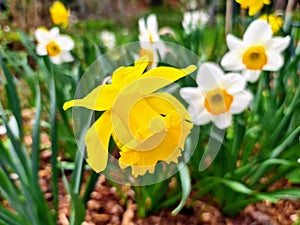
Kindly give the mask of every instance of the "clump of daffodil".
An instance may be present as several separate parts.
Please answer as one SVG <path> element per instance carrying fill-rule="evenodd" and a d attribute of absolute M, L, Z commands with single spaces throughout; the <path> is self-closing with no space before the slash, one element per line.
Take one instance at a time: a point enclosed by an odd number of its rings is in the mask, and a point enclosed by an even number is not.
<path fill-rule="evenodd" d="M 104 111 L 103 113 L 89 129 L 86 134 L 85 139 L 87 151 L 87 161 L 93 170 L 98 172 L 102 171 L 106 168 L 108 157 L 108 146 L 111 135 L 120 150 L 119 164 L 121 168 L 131 167 L 133 176 L 144 175 L 146 172 L 153 173 L 156 165 L 159 161 L 163 161 L 167 163 L 174 162 L 176 163 L 183 149 L 185 140 L 193 126 L 190 120 L 189 115 L 184 107 L 176 98 L 165 92 L 154 92 L 187 75 L 196 69 L 195 66 L 190 66 L 184 69 L 180 69 L 169 67 L 158 67 L 144 72 L 148 65 L 149 58 L 146 56 L 136 60 L 134 66 L 125 67 L 121 67 L 113 72 L 110 84 L 104 84 L 97 87 L 93 90 L 85 97 L 81 99 L 72 100 L 64 104 L 64 109 L 66 110 L 71 107 L 78 106 L 87 108 L 91 110 Z"/>
<path fill-rule="evenodd" d="M 236 2 L 240 4 L 241 8 L 245 9 L 249 9 L 248 14 L 251 16 L 255 15 L 257 13 L 262 9 L 264 5 L 269 5 L 271 2 L 271 0 L 235 0 Z"/>
<path fill-rule="evenodd" d="M 209 18 L 209 14 L 202 10 L 198 10 L 200 11 L 189 11 L 185 12 L 183 16 L 182 27 L 183 27 L 186 34 L 189 34 L 196 30 L 198 28 L 203 28 L 208 22 Z"/>
<path fill-rule="evenodd" d="M 36 29 L 35 33 L 35 37 L 37 41 L 36 51 L 38 55 L 43 56 L 48 55 L 52 63 L 56 64 L 60 64 L 64 62 L 69 62 L 73 61 L 73 58 L 70 52 L 74 47 L 74 41 L 67 35 L 61 35 L 58 28 L 56 27 L 51 28 L 53 29 L 48 30 L 44 27 L 40 27 Z"/>
<path fill-rule="evenodd" d="M 243 71 L 243 75 L 247 81 L 254 82 L 258 79 L 261 71 L 275 71 L 279 70 L 282 66 L 284 62 L 284 58 L 281 54 L 288 46 L 290 42 L 290 36 L 282 37 L 272 37 L 273 32 L 270 26 L 265 20 L 257 19 L 250 24 L 243 36 L 243 40 L 240 39 L 231 34 L 227 34 L 227 43 L 229 50 L 229 52 L 225 54 L 221 61 L 221 65 L 223 66 L 225 70 L 232 71 Z"/>
<path fill-rule="evenodd" d="M 245 88 L 246 81 L 239 73 L 229 73 L 224 75 L 223 71 L 216 64 L 207 62 L 202 64 L 199 69 L 196 80 L 199 87 L 189 87 L 181 88 L 180 94 L 185 101 L 189 104 L 188 111 L 192 118 L 193 123 L 197 125 L 204 125 L 211 121 L 220 129 L 224 129 L 230 126 L 232 122 L 232 114 L 238 114 L 244 111 L 248 106 L 252 97 L 250 93 Z"/>
<path fill-rule="evenodd" d="M 284 23 L 282 16 L 278 14 L 264 14 L 259 17 L 259 19 L 261 19 L 267 21 L 270 25 L 272 29 L 274 35 L 275 34 L 282 28 L 282 27 Z"/>
<path fill-rule="evenodd" d="M 66 8 L 61 2 L 57 1 L 56 0 L 50 8 L 51 19 L 55 25 L 59 25 L 63 28 L 65 28 L 67 27 L 69 22 L 70 10 L 66 9 Z"/>

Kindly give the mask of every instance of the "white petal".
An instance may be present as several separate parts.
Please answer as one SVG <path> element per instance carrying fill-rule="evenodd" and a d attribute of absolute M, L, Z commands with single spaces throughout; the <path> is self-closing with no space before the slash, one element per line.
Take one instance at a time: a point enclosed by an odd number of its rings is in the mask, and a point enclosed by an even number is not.
<path fill-rule="evenodd" d="M 64 52 L 61 52 L 60 59 L 61 57 L 62 62 L 70 62 L 74 61 L 74 59 L 70 52 L 66 51 L 62 51 Z"/>
<path fill-rule="evenodd" d="M 60 36 L 55 40 L 62 50 L 69 51 L 73 49 L 75 44 L 74 45 L 74 41 L 68 36 L 66 35 L 62 35 Z"/>
<path fill-rule="evenodd" d="M 231 103 L 230 113 L 234 114 L 238 114 L 242 112 L 248 107 L 251 100 L 252 100 L 252 96 L 251 93 L 245 90 L 238 93 L 234 94 L 234 98 L 232 104 Z"/>
<path fill-rule="evenodd" d="M 251 23 L 244 34 L 243 39 L 244 42 L 249 45 L 256 44 L 256 45 L 266 41 L 272 38 L 272 30 L 270 26 L 266 21 L 259 19 L 257 19 Z"/>
<path fill-rule="evenodd" d="M 220 68 L 217 64 L 213 63 L 203 63 L 200 67 L 198 72 L 197 75 L 196 80 L 199 87 L 202 91 L 209 91 L 218 88 L 220 85 L 221 80 L 224 75 L 223 71 Z"/>
<path fill-rule="evenodd" d="M 46 44 L 48 43 L 50 39 L 49 38 L 49 31 L 43 28 L 40 28 L 36 29 L 34 33 L 35 37 L 35 39 L 36 39 L 38 43 L 42 44 Z"/>
<path fill-rule="evenodd" d="M 63 62 L 60 56 L 61 55 L 57 55 L 57 56 L 50 57 L 50 61 L 54 64 L 57 64 L 58 65 L 62 63 Z"/>
<path fill-rule="evenodd" d="M 257 81 L 257 79 L 258 79 L 261 72 L 260 70 L 244 70 L 242 74 L 244 78 L 248 81 L 252 83 Z"/>
<path fill-rule="evenodd" d="M 172 51 L 166 47 L 163 42 L 159 41 L 157 41 L 152 44 L 156 47 L 154 47 L 159 53 L 162 58 L 164 58 L 167 53 Z"/>
<path fill-rule="evenodd" d="M 138 22 L 139 26 L 139 31 L 141 36 L 142 34 L 142 36 L 146 33 L 146 29 L 145 20 L 143 18 L 140 18 Z"/>
<path fill-rule="evenodd" d="M 244 77 L 243 77 L 238 73 L 227 73 L 223 78 L 223 87 L 226 89 L 228 93 L 233 94 L 238 92 L 244 89 L 246 84 L 246 81 Z"/>
<path fill-rule="evenodd" d="M 267 52 L 268 61 L 267 63 L 263 68 L 263 70 L 272 71 L 276 71 L 280 69 L 284 63 L 284 61 L 283 56 L 279 53 L 275 51 L 271 51 Z"/>
<path fill-rule="evenodd" d="M 179 92 L 181 97 L 187 102 L 189 103 L 192 102 L 192 101 L 200 98 L 200 96 L 204 96 L 201 94 L 201 90 L 199 88 L 189 87 L 184 87 L 186 88 L 181 88 Z"/>
<path fill-rule="evenodd" d="M 55 39 L 59 36 L 59 32 L 60 32 L 58 27 L 55 27 L 51 28 L 49 32 L 49 36 L 51 39 Z"/>
<path fill-rule="evenodd" d="M 224 69 L 229 71 L 235 71 L 245 69 L 245 65 L 242 62 L 242 53 L 241 49 L 238 49 L 227 52 L 225 55 L 224 55 L 221 61 L 221 64 Z"/>
<path fill-rule="evenodd" d="M 6 127 L 4 125 L 0 125 L 0 135 L 3 135 L 7 133 Z"/>
<path fill-rule="evenodd" d="M 265 45 L 268 50 L 274 51 L 281 52 L 287 48 L 289 44 L 291 39 L 290 36 L 285 36 L 287 37 L 275 37 L 266 42 Z"/>
<path fill-rule="evenodd" d="M 244 47 L 244 45 L 241 39 L 238 38 L 231 34 L 228 34 L 226 38 L 227 42 L 227 43 L 229 50 L 239 49 Z"/>
<path fill-rule="evenodd" d="M 197 104 L 193 103 L 195 104 L 189 106 L 188 109 L 188 111 L 192 119 L 192 122 L 197 125 L 202 125 L 206 124 L 213 119 L 210 113 L 205 109 L 204 109 L 202 104 Z"/>
<path fill-rule="evenodd" d="M 157 35 L 158 31 L 158 28 L 157 19 L 155 14 L 152 14 L 148 16 L 147 19 L 147 29 L 152 33 L 156 33 Z"/>
<path fill-rule="evenodd" d="M 232 116 L 228 111 L 227 113 L 223 113 L 215 116 L 214 115 L 212 120 L 215 125 L 220 129 L 224 129 L 230 126 L 232 122 Z"/>
<path fill-rule="evenodd" d="M 36 53 L 41 56 L 43 56 L 47 55 L 47 53 L 46 46 L 41 44 L 38 44 L 36 47 Z"/>

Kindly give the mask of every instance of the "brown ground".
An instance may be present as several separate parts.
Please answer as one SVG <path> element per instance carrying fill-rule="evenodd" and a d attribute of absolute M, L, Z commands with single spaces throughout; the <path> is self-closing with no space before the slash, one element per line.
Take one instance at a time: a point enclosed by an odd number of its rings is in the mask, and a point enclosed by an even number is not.
<path fill-rule="evenodd" d="M 85 221 L 81 225 L 199 225 L 276 225 L 292 225 L 299 218 L 300 206 L 300 201 L 290 200 L 279 200 L 276 204 L 266 201 L 255 203 L 248 206 L 238 215 L 232 218 L 227 217 L 222 214 L 219 209 L 204 201 L 200 200 L 196 201 L 192 209 L 183 209 L 181 213 L 176 216 L 171 215 L 171 209 L 163 211 L 156 215 L 151 215 L 143 219 L 138 218 L 136 214 L 137 206 L 134 201 L 134 191 L 127 187 L 121 187 L 123 193 L 127 193 L 129 200 L 126 202 L 118 196 L 116 188 L 110 185 L 104 176 L 99 176 L 98 181 L 89 201 L 88 200 Z M 59 187 L 60 193 L 59 200 L 59 225 L 69 225 L 68 219 L 70 212 L 70 198 L 66 191 L 62 182 L 60 180 Z M 51 202 L 52 198 L 50 190 L 49 180 L 51 175 L 49 163 L 44 163 L 45 167 L 40 170 L 40 183 L 47 199 Z M 43 162 L 48 161 L 50 154 L 47 150 L 42 153 Z M 278 186 L 285 186 L 285 181 L 281 181 Z M 86 176 L 88 175 L 90 171 L 86 171 Z"/>

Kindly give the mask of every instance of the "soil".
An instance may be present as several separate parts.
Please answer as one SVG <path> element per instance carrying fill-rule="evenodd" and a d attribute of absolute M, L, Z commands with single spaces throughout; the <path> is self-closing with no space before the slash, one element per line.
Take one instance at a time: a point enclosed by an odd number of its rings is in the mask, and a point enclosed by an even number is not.
<path fill-rule="evenodd" d="M 171 215 L 171 209 L 166 209 L 155 215 L 150 215 L 143 219 L 137 217 L 137 206 L 134 199 L 134 191 L 127 186 L 121 186 L 121 191 L 127 194 L 128 198 L 126 202 L 119 196 L 116 188 L 109 183 L 103 175 L 100 175 L 97 182 L 94 190 L 91 194 L 90 200 L 87 203 L 87 207 L 85 220 L 81 225 L 292 225 L 299 219 L 300 211 L 300 201 L 292 200 L 279 200 L 276 204 L 268 201 L 257 202 L 249 205 L 236 216 L 231 218 L 223 215 L 219 209 L 203 200 L 198 200 L 193 202 L 193 208 L 185 209 L 184 207 L 181 212 L 175 216 Z M 42 189 L 45 193 L 45 197 L 51 205 L 52 197 L 50 185 L 51 170 L 49 160 L 51 154 L 49 150 L 44 150 L 41 155 L 44 166 L 40 171 L 40 182 Z M 68 225 L 70 212 L 70 198 L 65 189 L 64 185 L 60 179 L 59 186 L 59 211 L 58 216 L 59 218 L 58 225 Z M 275 188 L 281 188 L 289 184 L 284 179 L 275 185 Z M 91 171 L 86 171 L 84 178 L 87 178 Z"/>

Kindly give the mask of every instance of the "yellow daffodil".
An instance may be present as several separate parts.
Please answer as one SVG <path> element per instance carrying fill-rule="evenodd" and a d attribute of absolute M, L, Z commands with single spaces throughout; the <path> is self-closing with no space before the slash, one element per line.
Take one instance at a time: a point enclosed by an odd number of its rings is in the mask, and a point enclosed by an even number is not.
<path fill-rule="evenodd" d="M 38 55 L 43 56 L 48 55 L 51 61 L 55 64 L 60 64 L 64 62 L 69 62 L 73 61 L 73 58 L 70 52 L 74 47 L 74 41 L 67 35 L 60 35 L 59 30 L 57 27 L 53 27 L 52 29 L 48 30 L 43 27 L 39 27 L 35 32 L 35 37 L 37 41 L 37 44 L 36 51 Z"/>
<path fill-rule="evenodd" d="M 264 14 L 262 15 L 258 18 L 268 22 L 270 25 L 272 29 L 273 33 L 274 34 L 278 32 L 282 27 L 284 22 L 282 16 L 277 14 L 272 14 L 266 15 L 268 14 Z"/>
<path fill-rule="evenodd" d="M 251 16 L 255 15 L 257 13 L 262 9 L 264 5 L 269 5 L 271 2 L 271 0 L 236 0 L 236 2 L 240 4 L 241 8 L 245 9 L 249 9 L 248 14 Z"/>
<path fill-rule="evenodd" d="M 287 48 L 290 42 L 290 36 L 282 37 L 272 37 L 272 30 L 270 26 L 267 22 L 260 19 L 257 19 L 250 24 L 245 33 L 242 40 L 232 35 L 231 34 L 227 35 L 227 43 L 229 50 L 229 52 L 225 54 L 221 61 L 221 65 L 228 71 L 238 71 L 243 70 L 243 75 L 247 81 L 254 82 L 257 80 L 262 70 L 267 71 L 276 71 L 280 69 L 284 63 L 284 59 L 281 52 Z"/>
<path fill-rule="evenodd" d="M 246 91 L 245 88 L 246 81 L 239 73 L 229 73 L 224 75 L 223 71 L 219 67 L 218 65 L 211 63 L 204 63 L 200 66 L 196 80 L 199 87 L 185 87 L 180 90 L 180 94 L 185 101 L 189 104 L 188 111 L 192 117 L 192 121 L 197 125 L 202 125 L 212 121 L 219 129 L 224 129 L 231 125 L 232 121 L 232 114 L 238 114 L 245 110 L 249 105 L 251 98 L 250 92 Z"/>
<path fill-rule="evenodd" d="M 51 18 L 52 20 L 55 25 L 61 25 L 63 29 L 67 27 L 69 22 L 70 10 L 67 10 L 65 6 L 60 2 L 59 1 L 55 1 L 51 7 L 50 6 L 50 10 Z"/>
<path fill-rule="evenodd" d="M 121 67 L 114 71 L 111 80 L 111 84 L 104 84 L 99 86 L 90 92 L 87 96 L 82 99 L 72 100 L 63 104 L 66 111 L 69 107 L 79 106 L 98 111 L 105 111 L 89 129 L 86 134 L 85 139 L 87 150 L 87 161 L 92 168 L 98 172 L 102 171 L 106 168 L 108 157 L 108 146 L 111 135 L 120 150 L 120 155 L 119 164 L 122 169 L 131 166 L 133 176 L 144 175 L 147 171 L 153 173 L 155 166 L 158 161 L 173 162 L 177 162 L 183 148 L 185 140 L 193 126 L 189 121 L 189 116 L 187 112 L 180 102 L 169 94 L 164 92 L 154 93 L 157 90 L 168 85 L 195 70 L 195 66 L 190 66 L 184 69 L 178 69 L 170 67 L 158 67 L 150 70 L 144 73 L 148 65 L 148 57 L 142 57 L 135 61 L 134 66 L 125 67 Z"/>

